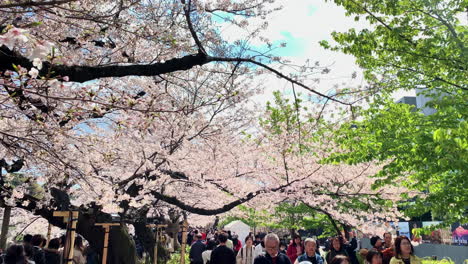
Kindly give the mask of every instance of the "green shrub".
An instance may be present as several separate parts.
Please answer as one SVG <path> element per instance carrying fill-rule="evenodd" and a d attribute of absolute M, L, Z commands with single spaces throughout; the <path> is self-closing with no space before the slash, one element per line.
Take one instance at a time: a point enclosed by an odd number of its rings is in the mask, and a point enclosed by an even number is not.
<path fill-rule="evenodd" d="M 445 258 L 441 260 L 432 260 L 427 258 L 422 260 L 422 264 L 456 264 L 449 258 Z"/>

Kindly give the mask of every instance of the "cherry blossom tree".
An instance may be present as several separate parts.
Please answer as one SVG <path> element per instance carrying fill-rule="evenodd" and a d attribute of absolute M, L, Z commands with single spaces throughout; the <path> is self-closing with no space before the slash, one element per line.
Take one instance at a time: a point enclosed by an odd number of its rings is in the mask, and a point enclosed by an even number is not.
<path fill-rule="evenodd" d="M 387 207 L 379 201 L 395 199 L 391 194 L 370 189 L 371 183 L 366 177 L 373 166 L 355 167 L 321 165 L 318 161 L 327 154 L 320 152 L 320 144 L 311 133 L 319 131 L 312 121 L 302 127 L 299 117 L 289 129 L 288 123 L 270 118 L 274 109 L 270 108 L 265 121 L 258 123 L 250 98 L 262 90 L 260 78 L 272 74 L 314 94 L 323 99 L 309 119 L 320 123 L 328 103 L 349 107 L 359 100 L 359 93 L 352 97 L 338 91 L 333 95 L 327 95 L 308 86 L 306 77 L 315 72 L 325 72 L 320 66 L 302 66 L 294 76 L 282 71 L 289 62 L 273 56 L 270 49 L 253 51 L 244 43 L 231 43 L 223 38 L 215 18 L 220 17 L 243 31 L 251 23 L 245 39 L 258 39 L 270 46 L 269 41 L 260 35 L 266 26 L 265 17 L 279 7 L 269 0 L 243 1 L 109 1 L 22 1 L 1 4 L 0 64 L 1 82 L 0 156 L 4 161 L 7 174 L 2 175 L 1 198 L 3 205 L 33 212 L 59 227 L 65 227 L 60 219 L 52 217 L 53 210 L 80 210 L 77 232 L 85 237 L 93 248 L 101 252 L 104 234 L 94 223 L 111 221 L 111 213 L 118 213 L 122 224 L 132 224 L 150 253 L 154 243 L 146 225 L 150 220 L 177 222 L 181 214 L 215 215 L 227 212 L 246 202 L 256 208 L 268 209 L 270 205 L 290 199 L 299 200 L 314 208 L 327 212 L 333 218 L 354 226 L 370 221 L 399 216 L 394 209 L 372 214 Z M 122 249 L 134 248 L 123 228 L 111 230 L 110 263 L 136 263 L 135 256 Z M 15 166 L 29 180 L 17 186 L 9 185 L 10 169 Z M 41 198 L 27 191 L 30 182 L 38 182 L 46 192 Z M 346 204 L 359 202 L 361 206 L 352 211 Z"/>

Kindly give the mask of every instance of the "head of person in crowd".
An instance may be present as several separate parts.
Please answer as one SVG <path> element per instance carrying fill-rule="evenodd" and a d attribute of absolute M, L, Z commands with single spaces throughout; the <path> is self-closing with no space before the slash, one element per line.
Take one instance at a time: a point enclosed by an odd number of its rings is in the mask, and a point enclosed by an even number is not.
<path fill-rule="evenodd" d="M 26 245 L 24 245 L 24 253 L 25 255 L 28 259 L 32 259 L 34 255 L 34 253 L 33 246 L 30 244 Z"/>
<path fill-rule="evenodd" d="M 254 240 L 252 236 L 250 235 L 245 238 L 245 243 L 246 247 L 252 247 L 254 242 Z"/>
<path fill-rule="evenodd" d="M 273 233 L 270 233 L 265 236 L 264 241 L 265 246 L 265 250 L 269 256 L 273 258 L 277 256 L 279 251 L 279 245 L 280 241 L 278 236 L 277 235 Z"/>
<path fill-rule="evenodd" d="M 212 249 L 216 248 L 217 244 L 215 240 L 214 239 L 210 239 L 209 241 L 208 239 L 206 250 L 214 250 Z"/>
<path fill-rule="evenodd" d="M 398 258 L 408 258 L 412 255 L 414 254 L 414 249 L 408 237 L 404 236 L 398 236 L 395 240 L 395 256 Z"/>
<path fill-rule="evenodd" d="M 340 255 L 336 255 L 338 256 L 335 256 L 332 260 L 330 264 L 349 264 L 351 263 L 349 258 L 346 256 Z"/>
<path fill-rule="evenodd" d="M 300 235 L 297 235 L 297 234 L 293 236 L 292 245 L 295 246 L 300 246 L 302 245 L 302 241 Z"/>
<path fill-rule="evenodd" d="M 385 244 L 385 248 L 386 246 L 387 248 L 392 246 L 392 234 L 389 232 L 387 232 L 383 234 Z"/>
<path fill-rule="evenodd" d="M 202 237 L 204 237 L 200 234 L 197 234 L 195 235 L 196 241 L 202 241 Z"/>
<path fill-rule="evenodd" d="M 378 236 L 373 236 L 370 240 L 370 242 L 373 247 L 373 248 L 380 249 L 382 246 L 382 239 Z"/>
<path fill-rule="evenodd" d="M 375 249 L 369 250 L 366 256 L 366 259 L 368 264 L 382 264 L 383 258 L 383 257 L 382 253 Z"/>
<path fill-rule="evenodd" d="M 31 241 L 33 236 L 30 234 L 26 234 L 23 238 L 23 245 L 27 244 L 31 244 Z"/>
<path fill-rule="evenodd" d="M 317 243 L 314 239 L 310 238 L 307 238 L 304 242 L 305 250 L 306 254 L 311 257 L 316 255 Z"/>
<path fill-rule="evenodd" d="M 342 240 L 340 240 L 340 237 L 334 237 L 333 239 L 332 237 L 331 244 L 331 250 L 336 251 L 341 251 L 343 247 L 342 242 Z"/>
<path fill-rule="evenodd" d="M 228 236 L 224 233 L 220 233 L 218 236 L 218 240 L 220 244 L 221 245 L 225 245 L 228 239 Z"/>
<path fill-rule="evenodd" d="M 287 248 L 287 244 L 283 241 L 281 241 L 280 244 L 280 249 L 278 249 L 282 252 L 286 252 Z"/>
<path fill-rule="evenodd" d="M 255 236 L 255 242 L 254 240 L 255 245 L 259 244 L 261 242 L 260 237 L 259 233 L 258 235 L 257 233 Z"/>
<path fill-rule="evenodd" d="M 60 236 L 59 240 L 60 238 L 60 247 L 64 247 L 66 242 L 66 235 L 65 234 L 61 236 Z"/>
<path fill-rule="evenodd" d="M 6 264 L 15 264 L 22 263 L 20 264 L 26 263 L 26 257 L 24 251 L 23 245 L 11 245 L 7 250 L 5 255 L 4 262 Z"/>
<path fill-rule="evenodd" d="M 49 249 L 58 250 L 60 247 L 60 240 L 59 238 L 55 238 L 51 240 L 50 239 L 48 246 Z"/>
<path fill-rule="evenodd" d="M 238 243 L 238 236 L 237 235 L 233 235 L 232 238 L 233 245 L 237 245 Z"/>
<path fill-rule="evenodd" d="M 42 247 L 44 246 L 46 241 L 44 237 L 42 235 L 38 234 L 36 235 L 34 235 L 31 240 L 31 245 L 37 247 Z"/>
<path fill-rule="evenodd" d="M 366 259 L 366 257 L 368 253 L 369 250 L 365 248 L 363 248 L 359 250 L 359 253 L 362 258 L 362 259 Z"/>
<path fill-rule="evenodd" d="M 84 249 L 83 238 L 80 236 L 76 236 L 74 245 L 75 249 L 77 249 L 81 251 L 85 250 Z"/>

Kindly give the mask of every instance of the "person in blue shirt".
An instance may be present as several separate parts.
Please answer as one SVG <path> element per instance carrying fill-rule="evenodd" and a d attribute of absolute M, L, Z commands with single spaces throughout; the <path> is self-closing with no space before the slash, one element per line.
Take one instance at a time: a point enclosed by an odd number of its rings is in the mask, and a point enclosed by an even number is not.
<path fill-rule="evenodd" d="M 303 262 L 309 262 L 313 264 L 323 264 L 323 260 L 321 256 L 320 255 L 316 253 L 317 244 L 315 240 L 311 238 L 307 238 L 304 243 L 305 249 L 305 253 L 301 255 L 296 259 L 295 264 L 297 264 Z"/>

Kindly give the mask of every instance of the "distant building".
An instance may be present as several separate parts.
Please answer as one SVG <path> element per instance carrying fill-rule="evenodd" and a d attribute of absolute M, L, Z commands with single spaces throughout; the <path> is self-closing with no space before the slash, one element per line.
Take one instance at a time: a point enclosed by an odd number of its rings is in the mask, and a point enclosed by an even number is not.
<path fill-rule="evenodd" d="M 415 106 L 415 110 L 417 109 L 421 110 L 422 113 L 426 115 L 430 115 L 435 113 L 436 111 L 435 109 L 428 107 L 426 107 L 426 104 L 432 100 L 433 100 L 433 98 L 428 96 L 424 92 L 425 88 L 417 88 L 416 91 L 416 96 L 405 96 L 396 101 L 396 103 L 402 103 Z"/>

